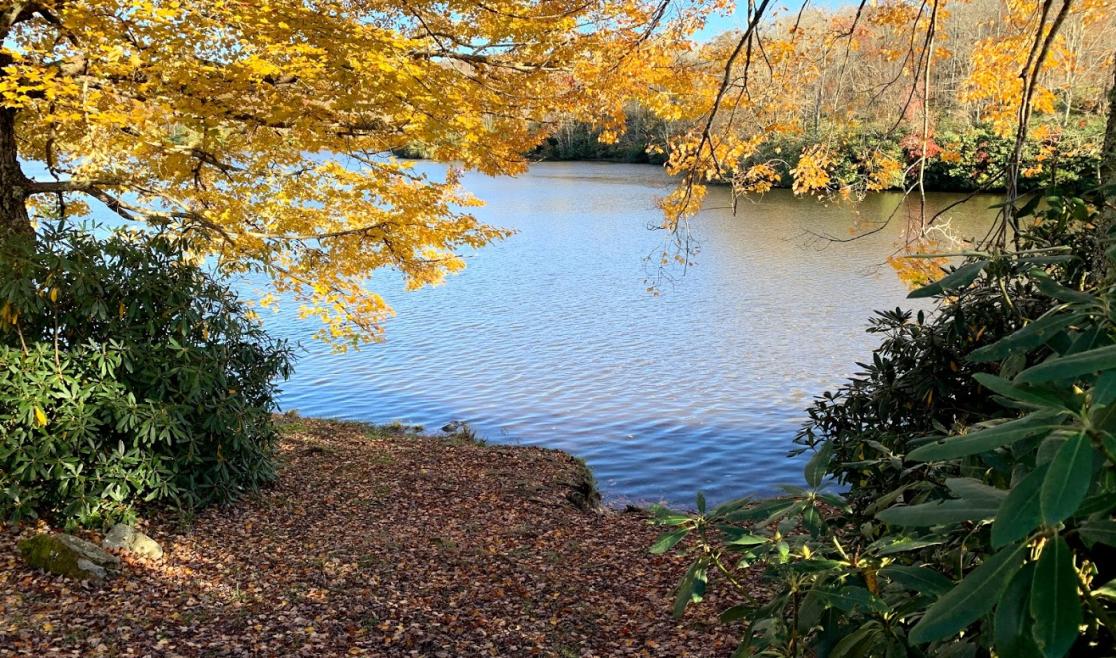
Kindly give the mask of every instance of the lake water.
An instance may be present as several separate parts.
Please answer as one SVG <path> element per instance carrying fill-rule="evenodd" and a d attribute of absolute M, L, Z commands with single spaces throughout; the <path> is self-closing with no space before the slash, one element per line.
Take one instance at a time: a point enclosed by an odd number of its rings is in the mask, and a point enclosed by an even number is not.
<path fill-rule="evenodd" d="M 700 489 L 712 500 L 772 492 L 780 483 L 801 483 L 801 462 L 785 456 L 812 398 L 851 375 L 877 342 L 863 331 L 872 310 L 905 305 L 906 290 L 884 261 L 900 239 L 906 209 L 888 229 L 858 241 L 840 245 L 811 238 L 809 232 L 846 237 L 854 223 L 886 217 L 903 200 L 894 194 L 875 195 L 858 206 L 825 205 L 777 190 L 754 202 L 744 201 L 733 216 L 726 189 L 715 189 L 692 229 L 702 248 L 694 266 L 657 296 L 648 294 L 644 258 L 662 247 L 663 233 L 647 229 L 660 218 L 655 202 L 673 183 L 654 166 L 583 163 L 543 163 L 518 179 L 466 176 L 467 188 L 488 203 L 478 213 L 486 222 L 518 230 L 513 237 L 471 255 L 468 269 L 441 287 L 406 293 L 395 276 L 377 275 L 371 283 L 399 312 L 387 325 L 387 342 L 339 355 L 307 338 L 318 326 L 295 320 L 291 307 L 264 319 L 271 332 L 304 342 L 305 349 L 281 398 L 283 407 L 311 415 L 379 422 L 402 420 L 436 430 L 451 420 L 465 420 L 489 441 L 560 448 L 587 460 L 608 500 L 689 504 Z M 980 232 L 988 202 L 955 210 L 954 228 L 964 236 Z M 954 198 L 937 194 L 928 201 L 938 208 Z"/>

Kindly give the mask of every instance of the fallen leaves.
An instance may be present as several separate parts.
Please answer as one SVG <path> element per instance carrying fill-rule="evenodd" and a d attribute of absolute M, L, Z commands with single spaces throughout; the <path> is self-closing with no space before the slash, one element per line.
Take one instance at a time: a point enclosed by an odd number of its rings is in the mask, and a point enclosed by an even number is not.
<path fill-rule="evenodd" d="M 731 652 L 735 629 L 716 623 L 717 604 L 694 609 L 681 622 L 670 617 L 673 589 L 685 567 L 682 556 L 652 556 L 647 551 L 659 532 L 639 513 L 578 511 L 566 500 L 578 463 L 564 453 L 533 448 L 495 446 L 371 430 L 364 425 L 300 419 L 289 424 L 280 448 L 283 464 L 277 485 L 229 507 L 207 510 L 186 527 L 170 518 L 159 519 L 146 529 L 167 551 L 160 563 L 124 556 L 124 576 L 96 586 L 70 582 L 32 570 L 19 562 L 14 542 L 31 528 L 7 528 L 0 536 L 0 655 L 150 656 L 724 656 Z"/>

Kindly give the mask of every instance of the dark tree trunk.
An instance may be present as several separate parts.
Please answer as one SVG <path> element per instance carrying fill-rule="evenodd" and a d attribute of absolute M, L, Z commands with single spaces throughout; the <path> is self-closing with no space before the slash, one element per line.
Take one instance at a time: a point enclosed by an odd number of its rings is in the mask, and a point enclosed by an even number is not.
<path fill-rule="evenodd" d="M 15 130 L 15 109 L 0 108 L 0 241 L 6 241 L 16 236 L 29 236 L 33 234 L 26 207 L 26 179 L 19 164 Z"/>
<path fill-rule="evenodd" d="M 1104 253 L 1110 243 L 1108 235 L 1116 225 L 1116 63 L 1113 64 L 1113 82 L 1108 94 L 1108 112 L 1104 143 L 1101 155 L 1100 172 L 1104 203 L 1098 228 L 1099 236 L 1095 265 L 1105 278 L 1116 277 L 1116 269 L 1107 259 Z"/>
<path fill-rule="evenodd" d="M 27 191 L 26 186 L 27 180 L 23 173 L 18 160 L 18 152 L 16 136 L 16 110 L 12 108 L 0 107 L 0 245 L 18 237 L 34 236 L 33 229 L 30 223 L 26 206 Z M 0 25 L 0 37 L 6 37 L 15 15 L 10 14 L 5 16 L 7 23 Z M 0 70 L 12 62 L 11 55 L 0 52 Z"/>
<path fill-rule="evenodd" d="M 1101 171 L 1102 183 L 1109 186 L 1116 185 L 1116 64 L 1113 68 L 1113 82 L 1108 94 L 1108 101 L 1109 105 L 1106 130 L 1101 163 Z"/>

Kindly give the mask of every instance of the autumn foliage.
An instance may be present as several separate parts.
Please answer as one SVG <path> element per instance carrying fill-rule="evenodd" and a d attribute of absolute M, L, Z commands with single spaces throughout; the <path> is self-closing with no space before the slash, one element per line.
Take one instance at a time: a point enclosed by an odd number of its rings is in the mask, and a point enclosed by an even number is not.
<path fill-rule="evenodd" d="M 1042 126 L 1025 142 L 1032 180 L 1050 177 L 1053 162 L 1086 155 L 1099 160 L 1099 131 L 1082 144 L 1069 139 L 1082 125 L 1103 123 L 1113 53 L 1108 45 L 1116 29 L 1116 14 L 1108 1 L 1087 0 L 1044 9 L 1045 3 L 987 0 L 857 3 L 838 10 L 813 9 L 808 3 L 792 3 L 788 9 L 768 2 L 753 3 L 744 25 L 707 43 L 693 56 L 695 92 L 676 96 L 676 116 L 687 118 L 687 127 L 670 143 L 668 169 L 684 181 L 662 204 L 669 229 L 699 210 L 708 182 L 731 181 L 737 195 L 764 192 L 772 179 L 784 179 L 797 194 L 848 198 L 895 187 L 910 191 L 926 185 L 928 175 L 938 175 L 963 160 L 974 170 L 980 151 L 964 141 L 983 130 L 990 150 L 1001 140 L 1014 142 L 1022 108 Z M 985 153 L 991 169 L 975 188 L 1000 191 L 1009 185 L 1008 167 L 1015 155 L 1010 145 L 1006 153 Z M 1049 40 L 1032 87 L 1025 89 L 1022 71 L 1034 66 L 1047 36 Z M 862 144 L 854 148 L 848 136 L 859 135 Z M 1095 170 L 1085 187 L 1098 183 Z M 915 240 L 926 226 L 914 226 Z"/>
<path fill-rule="evenodd" d="M 739 29 L 701 44 L 693 36 L 711 13 L 732 9 L 724 2 L 499 1 L 495 2 L 250 1 L 26 0 L 6 3 L 0 17 L 0 186 L 15 192 L 0 198 L 5 233 L 26 233 L 45 199 L 62 194 L 69 218 L 101 204 L 127 220 L 153 222 L 200 234 L 226 271 L 262 270 L 280 295 L 263 298 L 265 306 L 286 295 L 324 323 L 320 335 L 341 346 L 379 337 L 390 305 L 366 285 L 369 275 L 383 267 L 399 270 L 410 288 L 438 283 L 464 265 L 462 254 L 507 234 L 478 220 L 469 210 L 481 202 L 461 188 L 456 167 L 442 180 L 432 179 L 391 154 L 416 149 L 428 157 L 491 174 L 516 174 L 527 166 L 524 155 L 573 122 L 586 123 L 603 142 L 613 142 L 625 128 L 625 105 L 632 102 L 672 128 L 673 137 L 652 146 L 683 184 L 663 201 L 665 227 L 673 229 L 699 209 L 709 181 L 731 181 L 738 193 L 762 192 L 786 178 L 798 194 L 853 196 L 913 180 L 925 182 L 930 152 L 948 164 L 962 146 L 936 138 L 951 120 L 963 118 L 1009 133 L 1021 107 L 1067 120 L 1101 105 L 1113 18 L 1106 0 L 1075 1 L 1055 34 L 1037 87 L 1024 90 L 1019 76 L 1039 14 L 1031 2 L 988 0 L 864 3 L 834 12 L 753 2 Z M 850 163 L 842 135 L 867 131 L 911 135 L 918 162 L 910 164 L 883 139 L 862 148 Z M 796 146 L 785 158 L 768 147 L 789 136 Z"/>
<path fill-rule="evenodd" d="M 483 225 L 468 210 L 479 203 L 458 187 L 459 171 L 453 168 L 444 180 L 433 180 L 389 154 L 417 141 L 435 158 L 491 174 L 515 174 L 527 165 L 522 154 L 545 138 L 557 114 L 580 117 L 614 133 L 623 125 L 622 101 L 669 71 L 651 66 L 690 21 L 675 8 L 668 28 L 663 5 L 638 2 L 428 2 L 203 0 L 197 2 L 121 0 L 35 0 L 0 4 L 0 184 L 15 202 L 0 209 L 5 233 L 26 233 L 43 200 L 64 193 L 67 217 L 84 215 L 89 203 L 101 204 L 126 219 L 159 223 L 202 235 L 226 271 L 262 270 L 278 290 L 300 300 L 303 315 L 321 318 L 324 337 L 343 345 L 377 337 L 389 305 L 364 285 L 369 274 L 384 267 L 399 270 L 410 288 L 435 284 L 464 265 L 461 253 L 505 235 L 504 230 Z M 17 158 L 42 170 L 28 178 Z"/>

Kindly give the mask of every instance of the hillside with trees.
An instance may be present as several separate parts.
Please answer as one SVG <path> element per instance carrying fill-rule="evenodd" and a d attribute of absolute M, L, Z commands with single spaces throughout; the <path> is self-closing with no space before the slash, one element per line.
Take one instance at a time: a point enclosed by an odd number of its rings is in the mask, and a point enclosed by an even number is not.
<path fill-rule="evenodd" d="M 782 88 L 779 111 L 768 118 L 775 129 L 748 160 L 769 165 L 777 172 L 765 179 L 775 186 L 789 188 L 805 147 L 821 142 L 832 144 L 834 177 L 854 176 L 858 160 L 868 151 L 881 151 L 905 168 L 887 177 L 885 189 L 903 190 L 917 179 L 912 167 L 926 150 L 925 187 L 938 191 L 1004 191 L 1004 180 L 996 178 L 1013 153 L 1012 116 L 996 96 L 1010 93 L 1011 85 L 996 68 L 1001 44 L 1023 47 L 1018 38 L 1019 17 L 1000 1 L 956 2 L 942 8 L 935 40 L 937 44 L 934 64 L 914 86 L 899 84 L 911 62 L 900 55 L 916 35 L 904 32 L 907 26 L 889 22 L 883 10 L 850 6 L 837 9 L 806 7 L 801 13 L 776 15 L 757 29 L 772 41 L 768 52 L 757 52 L 757 69 L 769 69 L 788 46 L 793 48 L 794 68 L 781 73 L 795 82 Z M 1100 2 L 1073 13 L 1060 28 L 1061 37 L 1042 70 L 1043 93 L 1035 101 L 1036 116 L 1023 153 L 1026 164 L 1019 183 L 1029 190 L 1054 183 L 1083 192 L 1098 181 L 1112 53 L 1111 44 L 1116 38 L 1116 13 Z M 562 118 L 545 142 L 530 153 L 539 160 L 594 160 L 663 163 L 671 141 L 686 131 L 686 122 L 663 118 L 636 102 L 625 108 L 626 129 L 614 142 L 602 143 L 593 124 Z M 680 65 L 714 68 L 739 37 L 739 32 L 726 32 L 681 57 Z M 921 116 L 924 102 L 933 108 L 933 124 L 925 146 L 921 141 Z M 793 28 L 794 39 L 783 41 Z"/>

